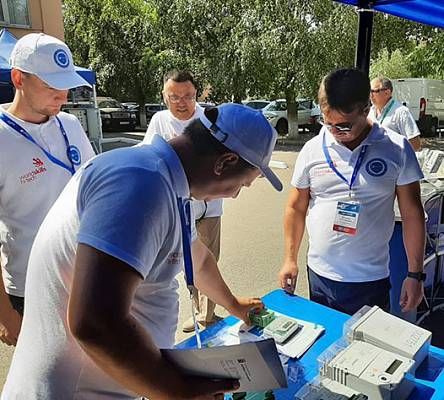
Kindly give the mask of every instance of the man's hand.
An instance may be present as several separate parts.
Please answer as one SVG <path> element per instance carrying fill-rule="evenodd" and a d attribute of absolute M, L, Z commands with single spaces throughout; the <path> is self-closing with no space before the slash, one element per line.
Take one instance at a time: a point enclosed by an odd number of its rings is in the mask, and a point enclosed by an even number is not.
<path fill-rule="evenodd" d="M 236 297 L 234 297 L 233 304 L 227 307 L 227 311 L 234 316 L 242 320 L 249 325 L 251 324 L 248 314 L 250 310 L 259 310 L 264 308 L 264 304 L 262 302 L 260 298 Z"/>
<path fill-rule="evenodd" d="M 424 294 L 424 288 L 423 283 L 415 279 L 407 277 L 404 281 L 402 287 L 400 299 L 400 305 L 402 309 L 402 312 L 406 312 L 415 309 L 421 302 L 423 298 Z"/>
<path fill-rule="evenodd" d="M 298 268 L 296 262 L 292 261 L 286 261 L 283 265 L 278 275 L 279 279 L 280 287 L 288 293 L 293 294 L 295 290 L 298 273 Z"/>
<path fill-rule="evenodd" d="M 21 315 L 10 305 L 5 305 L 0 313 L 0 340 L 4 343 L 10 346 L 15 346 L 17 342 L 18 336 L 20 332 L 21 327 L 22 319 Z"/>

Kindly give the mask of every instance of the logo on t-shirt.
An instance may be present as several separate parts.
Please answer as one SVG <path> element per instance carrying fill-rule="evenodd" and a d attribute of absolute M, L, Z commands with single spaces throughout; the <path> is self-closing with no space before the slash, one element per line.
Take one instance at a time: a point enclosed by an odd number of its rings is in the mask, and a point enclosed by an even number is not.
<path fill-rule="evenodd" d="M 19 177 L 20 183 L 23 184 L 29 183 L 36 180 L 38 176 L 43 173 L 47 172 L 47 170 L 44 165 L 44 163 L 40 158 L 36 157 L 32 159 L 32 163 L 35 168 L 32 170 L 24 174 Z"/>
<path fill-rule="evenodd" d="M 167 262 L 169 264 L 179 264 L 182 260 L 182 253 L 180 252 L 173 252 L 168 255 Z"/>
<path fill-rule="evenodd" d="M 35 167 L 42 167 L 44 164 L 44 162 L 39 158 L 33 158 L 33 163 Z"/>
<path fill-rule="evenodd" d="M 366 172 L 372 176 L 377 177 L 384 175 L 387 171 L 387 164 L 383 159 L 379 158 L 377 158 L 370 160 L 366 165 Z"/>

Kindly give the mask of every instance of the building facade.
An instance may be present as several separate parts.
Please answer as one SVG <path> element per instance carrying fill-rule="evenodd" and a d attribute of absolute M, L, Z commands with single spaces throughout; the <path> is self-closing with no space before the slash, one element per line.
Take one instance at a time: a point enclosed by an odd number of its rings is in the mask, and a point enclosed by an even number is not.
<path fill-rule="evenodd" d="M 64 41 L 64 35 L 62 11 L 62 7 L 61 0 L 0 0 L 0 28 L 6 28 L 15 36 L 19 38 L 29 33 L 36 32 L 43 32 L 58 38 Z"/>

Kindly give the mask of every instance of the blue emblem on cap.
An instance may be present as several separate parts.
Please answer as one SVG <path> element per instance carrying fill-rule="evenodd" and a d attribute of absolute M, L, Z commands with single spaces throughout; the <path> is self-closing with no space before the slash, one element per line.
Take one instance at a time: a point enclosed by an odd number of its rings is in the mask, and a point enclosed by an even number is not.
<path fill-rule="evenodd" d="M 54 60 L 57 65 L 63 68 L 65 68 L 69 66 L 69 62 L 70 63 L 68 54 L 62 49 L 58 49 L 54 54 Z"/>
<path fill-rule="evenodd" d="M 377 177 L 384 175 L 387 171 L 387 163 L 382 159 L 380 158 L 376 158 L 371 160 L 366 164 L 366 172 L 372 176 Z"/>
<path fill-rule="evenodd" d="M 72 145 L 70 145 L 67 150 L 67 154 L 68 158 L 72 163 L 73 165 L 77 166 L 81 164 L 81 154 L 79 150 L 76 146 Z"/>

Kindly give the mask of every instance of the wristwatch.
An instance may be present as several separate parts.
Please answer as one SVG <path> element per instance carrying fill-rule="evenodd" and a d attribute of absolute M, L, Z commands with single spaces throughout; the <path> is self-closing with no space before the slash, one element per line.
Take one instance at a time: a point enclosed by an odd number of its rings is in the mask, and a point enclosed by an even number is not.
<path fill-rule="evenodd" d="M 423 272 L 410 272 L 410 271 L 407 273 L 407 277 L 415 279 L 420 282 L 423 281 L 425 281 L 427 274 Z"/>

